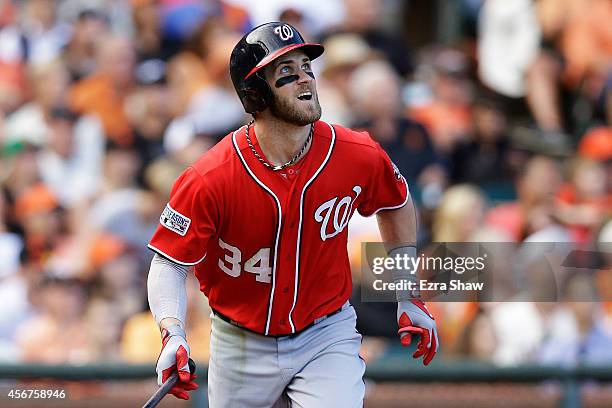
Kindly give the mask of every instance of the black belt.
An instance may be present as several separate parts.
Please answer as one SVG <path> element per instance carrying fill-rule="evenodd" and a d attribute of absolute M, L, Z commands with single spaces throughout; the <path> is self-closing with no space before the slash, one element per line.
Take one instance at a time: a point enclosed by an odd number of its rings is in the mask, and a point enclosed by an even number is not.
<path fill-rule="evenodd" d="M 332 312 L 316 319 L 308 325 L 301 330 L 297 332 L 284 335 L 269 335 L 265 337 L 276 337 L 274 338 L 283 337 L 292 337 L 297 335 L 303 332 L 318 323 L 342 311 L 344 307 L 344 305 Z M 245 327 L 239 323 L 222 314 L 214 309 L 212 309 L 213 313 L 221 319 L 226 322 L 241 329 L 245 330 L 258 335 L 264 335 L 251 329 Z"/>

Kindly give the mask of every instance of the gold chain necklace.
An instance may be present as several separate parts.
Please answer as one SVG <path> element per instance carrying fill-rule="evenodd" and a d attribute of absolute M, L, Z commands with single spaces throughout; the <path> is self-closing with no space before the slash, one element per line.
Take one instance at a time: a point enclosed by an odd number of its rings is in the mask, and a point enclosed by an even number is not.
<path fill-rule="evenodd" d="M 246 139 L 249 146 L 251 150 L 257 159 L 266 167 L 274 171 L 278 171 L 296 163 L 300 159 L 304 153 L 313 136 L 314 128 L 314 124 L 311 124 L 310 131 L 308 136 L 304 144 L 298 153 L 286 163 L 281 165 L 273 165 L 268 162 L 264 159 L 261 156 L 255 149 L 249 136 L 249 133 L 251 126 L 254 122 L 252 119 L 247 125 L 246 132 Z"/>

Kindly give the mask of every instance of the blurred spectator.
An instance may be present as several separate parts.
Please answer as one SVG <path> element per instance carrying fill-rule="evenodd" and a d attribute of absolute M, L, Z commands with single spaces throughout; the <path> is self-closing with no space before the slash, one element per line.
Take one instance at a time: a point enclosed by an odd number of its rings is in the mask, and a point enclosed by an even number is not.
<path fill-rule="evenodd" d="M 70 26 L 57 21 L 56 4 L 47 0 L 25 0 L 22 5 L 23 9 L 19 23 L 19 42 L 20 54 L 19 58 L 30 63 L 44 63 L 53 60 L 59 56 L 63 47 L 67 44 L 70 33 Z"/>
<path fill-rule="evenodd" d="M 494 335 L 497 340 L 497 345 L 491 357 L 493 363 L 503 366 L 510 366 L 527 363 L 533 359 L 539 349 L 545 334 L 545 317 L 542 303 L 509 301 L 496 303 L 484 303 L 483 307 L 487 308 L 493 327 Z M 516 335 L 516 327 L 521 327 L 521 336 Z M 550 304 L 553 309 L 554 304 Z"/>
<path fill-rule="evenodd" d="M 6 141 L 23 141 L 39 146 L 45 146 L 48 141 L 50 129 L 48 124 L 52 109 L 65 103 L 69 80 L 68 72 L 60 59 L 56 59 L 51 61 L 31 66 L 29 70 L 29 82 L 31 86 L 32 94 L 32 99 L 7 117 L 5 125 Z"/>
<path fill-rule="evenodd" d="M 56 107 L 50 110 L 48 119 L 49 133 L 48 148 L 41 151 L 37 161 L 42 180 L 53 192 L 63 207 L 70 207 L 91 197 L 97 192 L 100 186 L 101 178 L 104 139 L 99 121 L 93 117 L 84 117 L 79 120 L 77 115 L 65 108 Z"/>
<path fill-rule="evenodd" d="M 506 182 L 511 181 L 513 174 L 512 152 L 509 143 L 507 131 L 507 119 L 499 105 L 491 99 L 477 99 L 474 103 L 472 113 L 472 124 L 473 132 L 468 140 L 461 141 L 453 148 L 450 159 L 451 175 L 454 182 L 469 182 L 482 185 L 483 184 Z"/>
<path fill-rule="evenodd" d="M 26 80 L 23 66 L 19 63 L 7 63 L 0 60 L 0 117 L 4 117 L 5 115 L 14 111 L 26 100 L 26 92 L 27 80 Z"/>
<path fill-rule="evenodd" d="M 352 127 L 367 129 L 371 136 L 379 142 L 399 169 L 410 185 L 416 184 L 419 177 L 424 172 L 436 173 L 435 167 L 439 167 L 438 158 L 434 150 L 428 133 L 422 125 L 403 117 L 403 110 L 399 92 L 400 81 L 390 65 L 382 61 L 370 61 L 362 65 L 354 71 L 349 80 L 349 87 L 359 120 Z M 444 172 L 436 172 L 441 173 L 437 180 L 428 180 L 430 183 L 444 184 Z"/>
<path fill-rule="evenodd" d="M 527 363 L 539 359 L 542 343 L 551 337 L 563 337 L 569 334 L 572 328 L 568 321 L 567 312 L 556 303 L 561 299 L 562 279 L 562 267 L 551 267 L 551 265 L 560 265 L 567 255 L 567 244 L 556 244 L 562 241 L 558 232 L 548 226 L 548 236 L 542 236 L 541 242 L 522 243 L 510 262 L 511 267 L 506 269 L 506 274 L 512 276 L 512 280 L 506 280 L 505 286 L 517 288 L 514 292 L 506 290 L 508 297 L 502 298 L 504 301 L 483 304 L 488 310 L 493 322 L 493 326 L 498 340 L 498 345 L 492 357 L 496 364 L 508 366 Z M 521 336 L 516 335 L 516 327 L 521 327 Z M 540 234 L 543 230 L 533 235 Z"/>
<path fill-rule="evenodd" d="M 158 201 L 161 209 L 165 206 L 171 191 L 173 181 L 181 174 L 185 167 L 185 163 L 167 157 L 163 157 L 156 160 L 146 168 L 144 177 L 145 179 L 145 183 L 154 195 Z"/>
<path fill-rule="evenodd" d="M 91 338 L 91 348 L 96 352 L 96 361 L 113 362 L 117 362 L 121 361 L 119 349 L 119 342 L 124 321 L 125 316 L 120 311 L 120 307 L 109 301 L 106 301 L 98 297 L 88 298 L 88 305 L 85 318 L 86 318 L 87 328 L 88 333 Z"/>
<path fill-rule="evenodd" d="M 100 317 L 104 319 L 104 315 L 108 313 L 110 319 L 116 322 L 116 336 L 111 340 L 117 343 L 122 324 L 131 316 L 141 311 L 146 294 L 146 274 L 141 265 L 145 264 L 145 259 L 140 259 L 138 252 L 132 250 L 128 244 L 119 238 L 111 235 L 102 233 L 95 236 L 91 242 L 87 256 L 92 270 L 90 279 L 95 283 L 91 293 L 99 307 Z"/>
<path fill-rule="evenodd" d="M 478 44 L 479 76 L 484 85 L 507 98 L 507 108 L 513 105 L 521 104 L 520 98 L 524 98 L 528 91 L 524 73 L 537 57 L 539 51 L 540 35 L 540 29 L 534 0 L 517 0 L 510 2 L 502 0 L 485 0 L 481 9 L 479 19 Z"/>
<path fill-rule="evenodd" d="M 231 128 L 244 119 L 244 111 L 230 83 L 227 65 L 233 46 L 238 41 L 237 34 L 230 29 L 221 18 L 211 18 L 193 35 L 188 50 L 179 54 L 172 59 L 168 67 L 168 83 L 170 95 L 174 100 L 174 119 L 167 128 L 164 137 L 164 145 L 169 152 L 176 153 L 202 142 L 206 145 L 200 154 L 213 144 Z"/>
<path fill-rule="evenodd" d="M 470 185 L 456 185 L 448 189 L 444 194 L 434 218 L 432 242 L 469 242 L 473 234 L 475 234 L 482 224 L 486 209 L 486 203 L 485 198 L 481 191 L 475 187 Z"/>
<path fill-rule="evenodd" d="M 396 31 L 385 31 L 383 27 L 383 15 L 385 3 L 375 0 L 344 0 L 344 8 L 346 14 L 341 24 L 331 32 L 347 32 L 354 33 L 360 36 L 367 42 L 369 46 L 382 52 L 389 61 L 400 76 L 404 77 L 413 71 L 410 49 L 406 43 Z M 387 2 L 387 7 L 395 7 L 389 5 Z"/>
<path fill-rule="evenodd" d="M 232 128 L 244 119 L 244 111 L 235 93 L 229 76 L 228 61 L 233 47 L 241 37 L 229 27 L 221 17 L 210 17 L 194 34 L 190 40 L 188 51 L 180 54 L 172 60 L 169 75 L 169 84 L 172 90 L 176 90 L 179 98 L 179 109 L 176 113 L 183 116 L 179 120 L 186 119 L 193 125 L 196 134 L 218 138 L 222 137 Z M 191 73 L 197 79 L 189 81 Z"/>
<path fill-rule="evenodd" d="M 48 255 L 55 247 L 65 234 L 67 225 L 64 211 L 59 206 L 57 199 L 50 191 L 47 187 L 42 184 L 37 184 L 27 188 L 16 197 L 15 206 L 15 214 L 25 237 L 25 249 L 31 262 L 38 265 L 42 265 Z"/>
<path fill-rule="evenodd" d="M 13 1 L 5 1 L 0 2 L 0 61 L 7 63 L 13 63 L 22 61 L 20 50 L 20 34 L 17 24 L 17 20 L 19 15 L 18 10 Z"/>
<path fill-rule="evenodd" d="M 133 11 L 132 16 L 134 21 L 135 31 L 134 39 L 137 52 L 137 57 L 139 61 L 154 60 L 160 60 L 165 61 L 171 55 L 172 51 L 164 41 L 161 30 L 161 10 L 159 6 L 156 2 L 148 0 L 134 0 L 132 3 Z"/>
<path fill-rule="evenodd" d="M 545 44 L 542 51 L 528 72 L 529 89 L 534 90 L 527 96 L 530 106 L 537 123 L 542 129 L 553 132 L 566 129 L 575 131 L 587 121 L 597 117 L 603 118 L 602 94 L 612 61 L 612 30 L 607 22 L 612 18 L 612 4 L 606 0 L 557 1 L 542 0 L 537 3 L 539 20 L 541 25 Z M 575 110 L 571 99 L 579 96 L 590 106 L 586 109 Z"/>
<path fill-rule="evenodd" d="M 74 24 L 70 40 L 64 49 L 63 56 L 66 66 L 70 73 L 72 81 L 77 81 L 90 75 L 95 71 L 96 65 L 96 46 L 101 37 L 107 35 L 109 31 L 108 20 L 106 16 L 95 10 L 91 9 L 87 9 L 80 12 Z"/>
<path fill-rule="evenodd" d="M 211 17 L 196 30 L 189 40 L 187 49 L 202 60 L 203 66 L 210 81 L 229 90 L 233 89 L 227 64 L 234 44 L 241 38 L 239 32 L 233 30 L 222 17 Z"/>
<path fill-rule="evenodd" d="M 14 327 L 29 315 L 31 307 L 27 300 L 28 282 L 20 272 L 20 254 L 23 249 L 23 242 L 20 236 L 7 230 L 6 218 L 7 204 L 4 195 L 0 193 L 0 258 L 2 262 L 0 266 L 0 298 L 3 299 L 4 306 L 0 312 L 0 360 L 17 360 L 19 355 L 14 340 Z"/>
<path fill-rule="evenodd" d="M 31 145 L 24 143 L 15 143 L 6 149 L 7 154 L 5 154 L 1 163 L 3 166 L 3 174 L 2 178 L 3 186 L 3 191 L 9 204 L 9 208 L 5 212 L 7 224 L 13 225 L 17 223 L 16 217 L 15 204 L 16 198 L 29 188 L 40 181 L 37 163 L 36 164 L 37 149 Z"/>
<path fill-rule="evenodd" d="M 491 362 L 492 358 L 497 347 L 498 342 L 491 317 L 485 309 L 478 309 L 477 314 L 464 327 L 459 339 L 456 351 L 458 356 L 474 359 L 480 361 Z"/>
<path fill-rule="evenodd" d="M 142 180 L 142 171 L 146 165 L 158 157 L 166 153 L 163 146 L 163 137 L 168 125 L 172 119 L 172 108 L 168 101 L 170 97 L 170 93 L 165 85 L 160 83 L 146 84 L 139 84 L 130 95 L 126 98 L 124 107 L 125 113 L 134 133 L 134 147 L 138 153 L 140 166 L 138 173 L 139 182 Z"/>
<path fill-rule="evenodd" d="M 536 156 L 529 161 L 518 176 L 516 183 L 518 201 L 499 205 L 489 211 L 486 217 L 486 222 L 488 226 L 498 229 L 509 235 L 514 241 L 521 241 L 530 234 L 556 223 L 553 217 L 555 197 L 562 183 L 560 171 L 555 162 L 551 159 L 540 156 Z"/>
<path fill-rule="evenodd" d="M 163 29 L 166 8 L 157 1 L 147 0 L 132 0 L 133 11 L 132 15 L 134 22 L 135 30 L 134 37 L 137 54 L 136 78 L 141 85 L 161 84 L 166 80 L 167 62 L 184 48 L 184 44 L 177 44 L 176 40 L 168 36 Z M 190 28 L 188 38 L 197 30 L 200 25 Z"/>
<path fill-rule="evenodd" d="M 20 237 L 18 235 L 8 231 L 8 227 L 6 221 L 6 216 L 8 211 L 6 199 L 4 194 L 0 194 L 0 241 L 3 245 L 0 245 L 0 257 L 3 261 L 0 265 L 0 279 L 14 274 L 19 269 L 19 259 L 23 244 Z"/>
<path fill-rule="evenodd" d="M 24 73 L 24 59 L 21 50 L 24 39 L 17 24 L 18 12 L 17 8 L 12 1 L 2 1 L 0 4 L 0 118 L 6 114 L 12 112 L 17 109 L 24 100 L 27 83 Z"/>
<path fill-rule="evenodd" d="M 467 76 L 468 62 L 465 55 L 454 49 L 443 48 L 430 50 L 425 56 L 422 64 L 419 68 L 419 73 L 431 91 L 430 98 L 421 100 L 409 101 L 407 111 L 410 117 L 424 125 L 430 133 L 435 147 L 438 153 L 446 155 L 450 154 L 455 145 L 466 138 L 472 131 L 471 111 L 472 93 L 472 84 Z"/>
<path fill-rule="evenodd" d="M 579 159 L 573 163 L 570 170 L 569 183 L 563 186 L 558 195 L 557 214 L 560 220 L 569 227 L 573 241 L 584 243 L 593 241 L 604 220 L 612 216 L 612 196 L 608 186 L 609 181 L 604 165 L 599 162 Z"/>
<path fill-rule="evenodd" d="M 72 24 L 77 20 L 79 15 L 84 12 L 92 12 L 102 16 L 106 16 L 111 32 L 118 35 L 132 36 L 133 32 L 133 25 L 131 17 L 132 5 L 133 1 L 117 0 L 62 0 L 56 7 L 59 19 L 65 22 Z"/>
<path fill-rule="evenodd" d="M 65 363 L 80 364 L 94 361 L 98 358 L 94 343 L 94 338 L 89 334 L 86 314 L 86 293 L 79 281 L 60 279 L 47 275 L 36 288 L 39 301 L 36 315 L 19 325 L 16 329 L 16 338 L 22 354 L 22 361 L 52 364 Z"/>
<path fill-rule="evenodd" d="M 566 317 L 573 328 L 570 333 L 554 333 L 543 342 L 541 350 L 537 353 L 539 363 L 567 366 L 574 366 L 581 364 L 599 365 L 612 363 L 612 351 L 609 346 L 612 339 L 612 330 L 604 325 L 601 309 L 595 301 L 599 299 L 591 276 L 578 272 L 568 283 L 565 292 L 565 306 L 569 313 Z M 593 301 L 584 301 L 591 298 Z"/>
<path fill-rule="evenodd" d="M 133 85 L 134 54 L 133 45 L 130 39 L 123 37 L 110 37 L 98 43 L 96 54 L 97 70 L 92 76 L 82 79 L 74 85 L 70 92 L 69 99 L 71 108 L 80 113 L 94 114 L 99 117 L 103 125 L 106 137 L 113 142 L 123 146 L 131 145 L 133 141 L 133 133 L 123 108 L 123 102 L 132 89 Z"/>
<path fill-rule="evenodd" d="M 88 209 L 86 218 L 89 224 L 97 230 L 112 234 L 140 251 L 146 251 L 146 237 L 153 233 L 155 226 L 158 221 L 160 205 L 153 194 L 138 187 L 137 178 L 140 162 L 136 151 L 126 149 L 112 148 L 107 150 L 104 167 L 104 185 L 100 195 Z"/>
<path fill-rule="evenodd" d="M 362 64 L 372 57 L 373 51 L 364 40 L 354 34 L 336 34 L 328 37 L 323 44 L 325 48 L 324 59 L 324 66 L 321 74 L 317 79 L 317 90 L 320 102 L 324 108 L 322 119 L 330 122 L 347 124 L 355 121 L 355 111 L 350 107 L 352 92 L 350 78 L 355 70 Z"/>

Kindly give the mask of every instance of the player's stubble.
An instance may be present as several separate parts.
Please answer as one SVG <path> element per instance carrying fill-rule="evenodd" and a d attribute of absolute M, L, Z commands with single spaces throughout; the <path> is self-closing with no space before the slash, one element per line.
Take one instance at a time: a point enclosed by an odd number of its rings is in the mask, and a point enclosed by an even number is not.
<path fill-rule="evenodd" d="M 274 92 L 274 96 L 270 105 L 270 111 L 275 117 L 292 124 L 300 126 L 304 126 L 314 122 L 320 119 L 322 112 L 318 99 L 317 90 L 313 87 L 309 89 L 313 95 L 311 100 L 306 103 L 294 97 L 283 97 Z"/>

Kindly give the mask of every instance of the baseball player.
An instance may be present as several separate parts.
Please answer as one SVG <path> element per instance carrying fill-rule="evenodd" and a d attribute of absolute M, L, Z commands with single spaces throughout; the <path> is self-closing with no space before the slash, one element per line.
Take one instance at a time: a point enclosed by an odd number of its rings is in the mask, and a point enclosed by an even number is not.
<path fill-rule="evenodd" d="M 213 311 L 208 383 L 210 407 L 268 407 L 285 404 L 297 407 L 358 407 L 363 405 L 365 364 L 359 357 L 361 335 L 355 330 L 356 314 L 348 301 L 352 287 L 347 250 L 347 226 L 354 211 L 366 216 L 377 214 L 380 231 L 391 252 L 416 256 L 416 217 L 406 182 L 384 151 L 369 135 L 320 121 L 321 112 L 311 61 L 323 54 L 323 46 L 305 42 L 298 30 L 287 24 L 275 22 L 259 25 L 241 39 L 230 56 L 230 76 L 245 109 L 255 120 L 231 133 L 184 171 L 174 184 L 171 195 L 149 247 L 155 252 L 148 279 L 149 306 L 161 330 L 163 346 L 156 366 L 159 384 L 178 369 L 180 380 L 171 392 L 179 398 L 188 399 L 188 391 L 196 388 L 187 363 L 190 351 L 184 330 L 186 308 L 185 277 L 192 266 Z M 423 303 L 410 293 L 398 292 L 398 322 L 402 345 L 409 344 L 414 333 L 421 338 L 414 357 L 423 357 L 424 365 L 429 363 L 438 349 L 436 322 Z"/>

